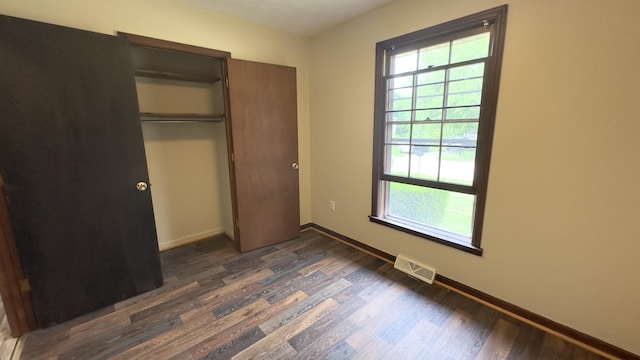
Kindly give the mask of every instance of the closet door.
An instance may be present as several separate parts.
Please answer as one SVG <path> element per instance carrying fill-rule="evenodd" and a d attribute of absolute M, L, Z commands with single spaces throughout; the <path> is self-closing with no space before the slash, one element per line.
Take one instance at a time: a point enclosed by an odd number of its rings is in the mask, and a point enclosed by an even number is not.
<path fill-rule="evenodd" d="M 4 178 L 11 220 L 20 257 L 31 286 L 31 299 L 40 327 L 65 321 L 161 285 L 162 279 L 150 193 L 136 187 L 137 182 L 148 182 L 148 177 L 129 50 L 125 40 L 121 38 L 2 16 L 0 22 L 0 171 Z"/>
<path fill-rule="evenodd" d="M 300 233 L 297 130 L 296 68 L 240 60 L 228 59 L 230 111 L 233 146 L 237 208 L 236 235 L 239 239 L 240 251 L 247 251 L 298 237 Z"/>

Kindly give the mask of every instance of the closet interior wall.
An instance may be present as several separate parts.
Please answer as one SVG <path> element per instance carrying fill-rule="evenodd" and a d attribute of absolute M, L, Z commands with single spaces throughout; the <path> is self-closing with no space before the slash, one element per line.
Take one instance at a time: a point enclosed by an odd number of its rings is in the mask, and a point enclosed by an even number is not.
<path fill-rule="evenodd" d="M 216 58 L 179 52 L 133 46 L 132 54 L 143 132 L 159 246 L 163 250 L 222 233 L 233 238 L 233 224 L 226 137 L 222 61 Z"/>

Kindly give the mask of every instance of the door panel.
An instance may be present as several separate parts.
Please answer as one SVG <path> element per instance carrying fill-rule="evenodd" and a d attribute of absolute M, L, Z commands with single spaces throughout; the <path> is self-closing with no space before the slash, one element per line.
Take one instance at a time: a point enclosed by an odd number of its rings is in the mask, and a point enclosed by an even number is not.
<path fill-rule="evenodd" d="M 3 16 L 0 20 L 0 95 L 0 170 L 4 177 L 14 235 L 25 272 L 31 283 L 31 298 L 40 326 L 47 326 L 67 320 L 162 285 L 162 279 L 150 192 L 136 190 L 136 182 L 148 181 L 148 177 L 133 75 L 128 47 L 124 38 L 99 34 Z"/>
<path fill-rule="evenodd" d="M 228 66 L 230 109 L 233 146 L 238 220 L 235 234 L 239 241 L 240 251 L 248 251 L 298 237 L 300 233 L 298 171 L 291 166 L 298 161 L 297 130 L 296 68 L 246 61 L 229 59 Z"/>

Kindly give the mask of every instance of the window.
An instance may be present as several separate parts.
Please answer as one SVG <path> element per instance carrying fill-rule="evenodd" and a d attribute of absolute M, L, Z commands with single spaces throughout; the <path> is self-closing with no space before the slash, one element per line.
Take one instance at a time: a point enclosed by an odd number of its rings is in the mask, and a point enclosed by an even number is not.
<path fill-rule="evenodd" d="M 385 225 L 473 253 L 481 255 L 480 241 L 497 100 L 507 9 L 506 5 L 378 43 L 376 50 L 376 76 L 372 210 L 371 221 Z"/>

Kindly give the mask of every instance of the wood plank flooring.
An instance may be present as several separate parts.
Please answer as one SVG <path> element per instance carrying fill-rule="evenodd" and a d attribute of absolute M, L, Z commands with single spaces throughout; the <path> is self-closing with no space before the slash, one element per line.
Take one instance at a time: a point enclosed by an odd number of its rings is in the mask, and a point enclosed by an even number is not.
<path fill-rule="evenodd" d="M 16 345 L 17 339 L 11 336 L 11 332 L 9 326 L 8 320 L 5 312 L 3 304 L 0 298 L 0 360 L 9 360 L 13 353 L 14 349 Z"/>
<path fill-rule="evenodd" d="M 237 253 L 223 236 L 166 251 L 162 255 L 165 285 L 161 288 L 54 327 L 33 332 L 25 336 L 21 359 L 369 359 L 602 359 L 596 355 L 446 289 L 412 279 L 381 261 L 310 229 L 298 239 L 244 254 Z"/>

